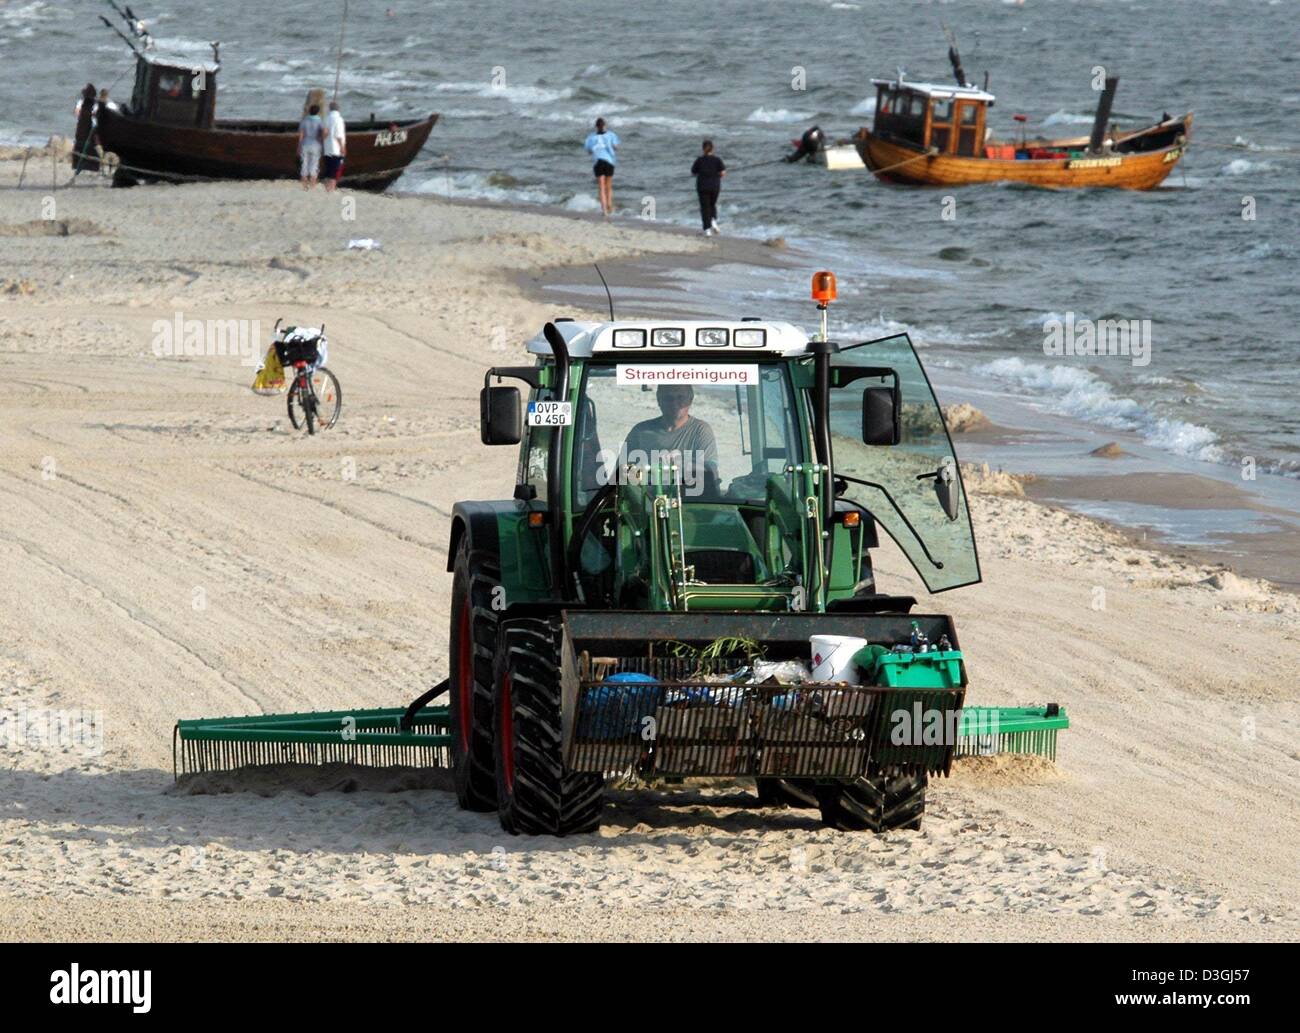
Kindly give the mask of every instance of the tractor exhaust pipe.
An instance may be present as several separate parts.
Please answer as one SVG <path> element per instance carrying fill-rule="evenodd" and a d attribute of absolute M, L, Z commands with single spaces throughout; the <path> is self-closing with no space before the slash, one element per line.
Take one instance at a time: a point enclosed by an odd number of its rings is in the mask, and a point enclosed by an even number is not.
<path fill-rule="evenodd" d="M 564 525 L 563 492 L 558 488 L 561 483 L 565 428 L 560 425 L 551 429 L 552 439 L 548 459 L 548 479 L 549 491 L 548 506 L 552 583 L 564 599 L 573 598 L 567 567 L 563 533 Z M 565 338 L 553 322 L 548 321 L 543 328 L 543 334 L 552 348 L 555 363 L 552 396 L 557 402 L 567 399 L 569 387 L 570 355 Z"/>

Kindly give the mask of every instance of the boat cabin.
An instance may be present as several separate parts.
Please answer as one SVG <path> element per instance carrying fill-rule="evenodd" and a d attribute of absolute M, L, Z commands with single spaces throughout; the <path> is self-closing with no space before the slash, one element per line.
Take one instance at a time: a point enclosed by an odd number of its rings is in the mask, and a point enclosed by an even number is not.
<path fill-rule="evenodd" d="M 219 61 L 195 63 L 174 59 L 159 58 L 151 54 L 137 53 L 136 75 L 130 110 L 134 117 L 164 124 L 199 128 L 211 128 L 215 116 L 216 76 L 220 66 Z"/>
<path fill-rule="evenodd" d="M 986 131 L 986 110 L 996 101 L 992 94 L 971 86 L 953 86 L 904 81 L 901 77 L 895 80 L 872 79 L 877 89 L 877 102 L 872 132 L 883 139 L 924 149 L 935 148 L 939 153 L 972 157 L 983 156 Z"/>

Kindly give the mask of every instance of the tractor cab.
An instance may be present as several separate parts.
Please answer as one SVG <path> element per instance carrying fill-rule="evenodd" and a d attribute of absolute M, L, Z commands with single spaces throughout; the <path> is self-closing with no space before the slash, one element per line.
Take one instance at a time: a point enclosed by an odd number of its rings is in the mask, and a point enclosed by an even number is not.
<path fill-rule="evenodd" d="M 906 334 L 848 346 L 809 337 L 783 322 L 646 320 L 602 323 L 559 321 L 529 343 L 538 365 L 490 370 L 481 405 L 483 442 L 520 445 L 515 518 L 527 527 L 517 566 L 535 565 L 535 577 L 520 578 L 584 605 L 658 611 L 782 611 L 889 608 L 903 603 L 877 594 L 870 557 L 880 526 L 895 540 L 933 592 L 980 580 L 969 516 L 947 429 L 924 372 Z M 531 386 L 525 422 L 517 388 L 490 386 L 493 377 L 522 379 Z M 517 539 L 513 527 L 498 538 Z"/>
<path fill-rule="evenodd" d="M 954 86 L 904 81 L 901 75 L 896 79 L 872 79 L 878 91 L 872 132 L 883 139 L 914 146 L 921 149 L 935 149 L 938 153 L 973 157 L 982 155 L 986 134 L 986 113 L 996 100 L 992 94 L 972 86 Z"/>
<path fill-rule="evenodd" d="M 150 53 L 137 52 L 136 75 L 129 112 L 136 118 L 167 125 L 210 129 L 215 117 L 216 77 L 220 67 L 217 44 L 213 44 L 213 61 L 196 63 L 175 58 L 163 58 Z"/>

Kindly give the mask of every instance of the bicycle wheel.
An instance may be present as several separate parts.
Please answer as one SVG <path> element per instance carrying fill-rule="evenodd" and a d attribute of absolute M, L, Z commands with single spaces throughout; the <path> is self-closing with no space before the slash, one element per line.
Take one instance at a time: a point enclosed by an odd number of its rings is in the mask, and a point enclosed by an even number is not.
<path fill-rule="evenodd" d="M 307 425 L 306 417 L 308 400 L 300 389 L 299 381 L 295 378 L 290 387 L 287 398 L 288 415 L 294 429 L 300 429 Z"/>
<path fill-rule="evenodd" d="M 316 420 L 321 430 L 332 428 L 337 422 L 341 409 L 341 388 L 335 375 L 322 365 L 311 374 L 311 381 L 316 400 Z"/>

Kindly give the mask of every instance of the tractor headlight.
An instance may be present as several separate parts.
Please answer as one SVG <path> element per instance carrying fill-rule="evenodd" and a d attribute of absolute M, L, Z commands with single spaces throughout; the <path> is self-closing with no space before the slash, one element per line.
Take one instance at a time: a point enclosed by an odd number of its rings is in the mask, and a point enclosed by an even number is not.
<path fill-rule="evenodd" d="M 652 330 L 651 341 L 652 347 L 684 347 L 684 333 L 683 329 L 663 328 Z"/>
<path fill-rule="evenodd" d="M 748 328 L 735 330 L 733 336 L 733 345 L 737 348 L 764 348 L 766 341 L 766 329 Z"/>
<path fill-rule="evenodd" d="M 646 343 L 646 331 L 642 329 L 618 329 L 613 332 L 613 348 L 644 348 Z"/>
<path fill-rule="evenodd" d="M 726 347 L 728 343 L 728 332 L 726 328 L 699 328 L 697 332 L 697 338 L 696 343 L 698 347 L 706 348 Z"/>

